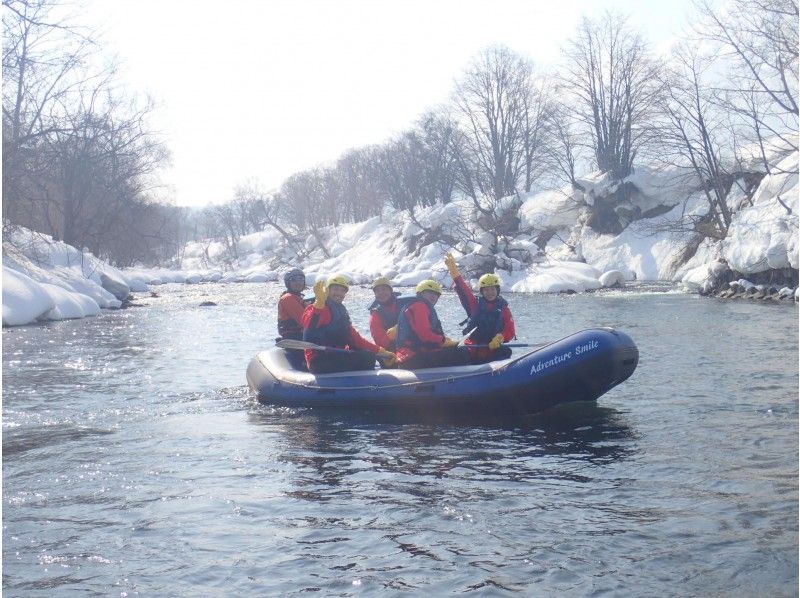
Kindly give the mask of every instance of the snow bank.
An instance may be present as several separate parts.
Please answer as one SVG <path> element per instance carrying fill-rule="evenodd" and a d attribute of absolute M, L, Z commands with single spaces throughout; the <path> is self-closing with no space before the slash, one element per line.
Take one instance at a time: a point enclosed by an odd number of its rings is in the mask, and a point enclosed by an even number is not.
<path fill-rule="evenodd" d="M 2 292 L 3 300 L 3 326 L 9 326 L 22 325 L 34 322 L 42 317 L 56 306 L 54 301 L 42 286 L 24 274 L 4 265 L 3 270 Z"/>
<path fill-rule="evenodd" d="M 553 263 L 537 264 L 533 266 L 525 278 L 517 282 L 511 287 L 511 291 L 518 292 L 536 292 L 543 293 L 566 292 L 581 292 L 601 288 L 600 279 L 602 273 L 590 265 L 578 262 L 551 262 Z"/>
<path fill-rule="evenodd" d="M 121 271 L 96 258 L 88 252 L 82 252 L 50 237 L 21 228 L 8 233 L 3 244 L 3 326 L 28 324 L 37 321 L 79 318 L 98 315 L 101 308 L 114 309 L 121 307 L 121 301 L 103 285 L 122 295 L 137 287 L 137 281 L 128 279 Z"/>
<path fill-rule="evenodd" d="M 545 191 L 523 196 L 523 202 L 519 210 L 519 215 L 523 227 L 536 230 L 568 228 L 575 225 L 584 204 L 582 192 L 572 191 L 568 188 L 555 191 Z"/>
<path fill-rule="evenodd" d="M 752 274 L 771 269 L 798 268 L 798 214 L 800 210 L 800 192 L 797 172 L 789 172 L 797 167 L 797 153 L 777 164 L 776 173 L 764 177 L 753 197 L 753 205 L 745 208 L 735 214 L 726 238 L 723 242 L 723 255 L 732 269 L 744 274 Z"/>
<path fill-rule="evenodd" d="M 40 283 L 42 287 L 54 303 L 53 309 L 45 315 L 46 319 L 52 320 L 71 319 L 100 315 L 100 306 L 89 296 L 68 290 L 57 285 L 46 283 Z"/>

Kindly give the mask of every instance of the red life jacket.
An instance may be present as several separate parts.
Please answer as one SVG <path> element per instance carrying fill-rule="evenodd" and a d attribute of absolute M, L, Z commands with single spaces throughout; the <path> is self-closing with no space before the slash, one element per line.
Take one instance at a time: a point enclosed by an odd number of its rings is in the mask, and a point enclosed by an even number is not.
<path fill-rule="evenodd" d="M 303 332 L 302 327 L 302 323 L 297 321 L 283 312 L 281 303 L 286 295 L 289 295 L 297 301 L 301 311 L 305 308 L 305 303 L 300 293 L 293 293 L 289 291 L 285 291 L 280 297 L 278 307 L 278 319 L 277 321 L 278 333 L 282 339 L 289 339 L 302 340 Z"/>

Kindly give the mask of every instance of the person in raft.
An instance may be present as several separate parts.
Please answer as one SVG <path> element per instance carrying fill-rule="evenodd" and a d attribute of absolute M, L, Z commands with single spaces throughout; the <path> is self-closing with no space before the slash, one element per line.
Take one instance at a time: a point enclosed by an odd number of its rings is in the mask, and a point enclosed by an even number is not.
<path fill-rule="evenodd" d="M 327 284 L 321 280 L 314 285 L 315 301 L 303 312 L 303 340 L 328 347 L 343 349 L 350 351 L 327 352 L 307 349 L 305 353 L 307 367 L 310 372 L 319 374 L 345 371 L 373 369 L 376 355 L 382 358 L 384 365 L 391 367 L 396 360 L 396 355 L 364 339 L 352 325 L 348 312 L 342 303 L 349 289 L 349 281 L 344 275 L 337 274 L 328 279 Z"/>
<path fill-rule="evenodd" d="M 434 307 L 442 293 L 442 286 L 437 282 L 431 279 L 420 282 L 415 288 L 416 296 L 403 305 L 398 318 L 397 331 L 397 366 L 406 369 L 416 369 L 457 365 L 465 365 L 469 363 L 469 355 L 464 347 L 458 347 L 458 342 L 444 335 L 440 321 Z"/>
<path fill-rule="evenodd" d="M 396 347 L 396 328 L 399 312 L 399 304 L 397 300 L 399 293 L 394 292 L 388 277 L 377 277 L 372 284 L 375 300 L 369 307 L 370 315 L 370 330 L 374 343 L 388 351 L 394 351 Z"/>
<path fill-rule="evenodd" d="M 511 357 L 511 348 L 501 345 L 515 338 L 515 324 L 507 302 L 500 294 L 500 280 L 496 274 L 486 273 L 479 278 L 478 284 L 480 296 L 475 296 L 457 268 L 456 261 L 449 252 L 445 257 L 445 264 L 455 284 L 457 294 L 468 316 L 467 324 L 464 333 L 476 327 L 475 332 L 464 343 L 469 349 L 471 363 L 476 364 Z M 488 347 L 469 348 L 471 345 L 488 345 Z"/>
<path fill-rule="evenodd" d="M 285 273 L 283 278 L 286 289 L 279 298 L 277 322 L 279 340 L 287 339 L 302 340 L 303 332 L 302 320 L 304 311 L 308 304 L 302 297 L 302 293 L 306 286 L 305 276 L 302 270 L 295 268 Z"/>

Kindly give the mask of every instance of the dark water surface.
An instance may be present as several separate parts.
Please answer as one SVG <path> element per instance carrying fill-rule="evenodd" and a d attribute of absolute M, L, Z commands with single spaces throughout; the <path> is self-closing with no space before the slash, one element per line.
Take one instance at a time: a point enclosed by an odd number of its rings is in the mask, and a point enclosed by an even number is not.
<path fill-rule="evenodd" d="M 557 409 L 517 422 L 429 423 L 273 409 L 256 403 L 243 385 L 248 359 L 272 343 L 277 285 L 162 286 L 147 307 L 104 313 L 98 318 L 3 330 L 3 592 L 5 596 L 81 595 L 342 595 L 445 594 L 763 596 L 798 595 L 798 344 L 796 307 L 722 301 L 664 292 L 617 292 L 570 296 L 510 296 L 521 342 L 551 340 L 592 325 L 617 326 L 640 345 L 640 366 L 632 378 L 597 402 Z M 353 289 L 346 300 L 358 328 L 365 331 L 369 290 Z M 461 316 L 451 292 L 438 304 L 446 329 L 454 336 Z M 217 301 L 218 307 L 196 307 L 203 300 Z"/>

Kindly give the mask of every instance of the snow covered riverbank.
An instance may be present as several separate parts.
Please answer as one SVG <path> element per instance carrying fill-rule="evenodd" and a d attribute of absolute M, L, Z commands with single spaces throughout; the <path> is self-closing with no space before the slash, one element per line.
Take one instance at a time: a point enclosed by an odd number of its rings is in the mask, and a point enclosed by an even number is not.
<path fill-rule="evenodd" d="M 118 309 L 132 291 L 144 291 L 147 287 L 134 280 L 132 284 L 123 273 L 93 256 L 46 236 L 23 229 L 19 229 L 5 236 L 3 244 L 3 277 L 2 284 L 3 306 L 3 326 L 23 325 L 38 321 L 78 318 L 98 315 L 101 309 Z"/>
<path fill-rule="evenodd" d="M 773 284 L 786 293 L 797 288 L 798 248 L 798 182 L 795 153 L 776 164 L 774 174 L 765 175 L 755 189 L 747 189 L 743 181 L 733 181 L 729 199 L 734 216 L 727 237 L 719 240 L 698 234 L 696 223 L 708 215 L 709 206 L 697 180 L 677 170 L 656 170 L 642 167 L 623 181 L 613 181 L 597 173 L 578 180 L 580 189 L 544 190 L 506 199 L 491 208 L 495 216 L 492 224 L 514 222 L 503 231 L 491 226 L 471 202 L 462 200 L 409 213 L 392 209 L 364 222 L 330 227 L 299 242 L 291 242 L 272 229 L 244 236 L 232 247 L 216 241 L 188 244 L 183 256 L 184 275 L 164 270 L 129 270 L 126 274 L 146 283 L 202 280 L 252 282 L 278 279 L 282 271 L 293 266 L 303 267 L 310 281 L 333 272 L 342 272 L 361 285 L 382 274 L 390 277 L 397 286 L 410 286 L 431 276 L 448 285 L 450 281 L 443 264 L 444 252 L 453 251 L 463 272 L 474 280 L 485 271 L 498 271 L 506 289 L 518 292 L 583 292 L 633 281 L 672 281 L 690 292 L 708 293 L 740 280 L 768 293 Z"/>
<path fill-rule="evenodd" d="M 96 315 L 101 308 L 118 309 L 131 292 L 146 292 L 150 286 L 171 282 L 275 282 L 288 267 L 302 266 L 310 283 L 334 272 L 347 274 L 355 284 L 366 284 L 379 275 L 389 276 L 397 287 L 409 287 L 430 276 L 449 286 L 450 280 L 443 263 L 444 253 L 452 251 L 466 277 L 474 280 L 485 271 L 498 271 L 506 290 L 538 293 L 583 292 L 639 281 L 670 281 L 691 292 L 783 300 L 797 299 L 799 197 L 796 153 L 783 160 L 749 193 L 735 181 L 729 199 L 734 216 L 726 238 L 719 240 L 701 236 L 689 224 L 705 217 L 709 206 L 696 181 L 676 171 L 658 171 L 642 167 L 623 181 L 611 181 L 598 173 L 578 180 L 580 189 L 570 187 L 509 197 L 490 207 L 494 217 L 489 225 L 473 204 L 464 199 L 414 212 L 387 210 L 380 217 L 321 230 L 318 235 L 288 239 L 271 229 L 241 237 L 232 248 L 217 241 L 188 244 L 183 254 L 182 269 L 116 269 L 88 254 L 42 235 L 21 229 L 6 236 L 3 247 L 3 326 Z"/>

